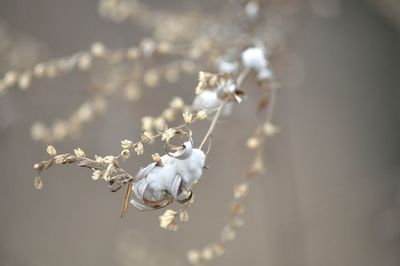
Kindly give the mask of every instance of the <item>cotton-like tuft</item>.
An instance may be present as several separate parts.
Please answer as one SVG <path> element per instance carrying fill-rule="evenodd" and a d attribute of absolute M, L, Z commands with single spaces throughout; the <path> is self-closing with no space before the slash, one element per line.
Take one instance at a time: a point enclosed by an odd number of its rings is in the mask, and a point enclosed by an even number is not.
<path fill-rule="evenodd" d="M 260 70 L 267 67 L 268 63 L 268 62 L 262 49 L 257 47 L 252 47 L 248 48 L 242 52 L 242 61 L 245 67 L 259 71 Z"/>
<path fill-rule="evenodd" d="M 161 158 L 162 166 L 155 163 L 150 164 L 138 172 L 137 179 L 133 184 L 133 196 L 131 203 L 140 210 L 147 210 L 161 208 L 171 203 L 173 199 L 181 201 L 186 199 L 190 195 L 194 184 L 200 179 L 205 162 L 206 155 L 199 149 L 192 149 L 192 141 L 187 141 L 182 145 L 182 149 L 174 153 L 165 154 Z"/>

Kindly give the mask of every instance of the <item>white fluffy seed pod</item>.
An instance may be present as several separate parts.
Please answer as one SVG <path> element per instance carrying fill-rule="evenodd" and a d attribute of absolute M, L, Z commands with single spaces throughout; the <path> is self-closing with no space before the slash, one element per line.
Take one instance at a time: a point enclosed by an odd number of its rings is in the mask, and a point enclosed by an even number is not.
<path fill-rule="evenodd" d="M 199 149 L 193 149 L 191 140 L 183 144 L 181 149 L 173 153 L 169 153 L 161 157 L 161 164 L 153 163 L 140 170 L 137 175 L 137 180 L 133 184 L 133 196 L 131 203 L 140 210 L 147 210 L 161 208 L 172 202 L 173 200 L 184 201 L 190 198 L 193 185 L 198 181 L 201 176 L 205 161 L 205 154 Z"/>
<path fill-rule="evenodd" d="M 218 98 L 217 93 L 216 91 L 206 90 L 196 96 L 192 104 L 192 108 L 194 111 L 205 110 L 211 110 L 215 108 L 219 105 L 221 104 L 221 100 Z"/>
<path fill-rule="evenodd" d="M 221 99 L 219 99 L 218 95 L 217 90 L 206 90 L 196 96 L 192 104 L 192 110 L 194 111 L 198 111 L 205 110 L 208 114 L 215 110 L 222 103 Z M 223 115 L 226 116 L 230 115 L 232 111 L 233 106 L 232 103 L 226 103 L 223 110 Z"/>
<path fill-rule="evenodd" d="M 218 65 L 218 71 L 222 73 L 233 74 L 237 72 L 238 68 L 239 67 L 237 62 L 232 62 L 224 60 L 220 60 L 219 64 Z"/>
<path fill-rule="evenodd" d="M 257 47 L 252 47 L 248 48 L 242 52 L 242 61 L 243 65 L 247 68 L 253 69 L 258 71 L 262 69 L 267 67 L 268 63 L 268 62 L 262 49 Z"/>

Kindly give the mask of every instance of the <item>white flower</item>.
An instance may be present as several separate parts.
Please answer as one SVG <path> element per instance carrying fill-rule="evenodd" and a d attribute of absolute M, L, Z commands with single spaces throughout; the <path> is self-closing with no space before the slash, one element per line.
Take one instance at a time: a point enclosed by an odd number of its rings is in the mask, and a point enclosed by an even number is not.
<path fill-rule="evenodd" d="M 199 149 L 192 149 L 192 141 L 188 141 L 183 144 L 181 149 L 173 153 L 166 154 L 161 157 L 162 166 L 158 166 L 155 162 L 150 164 L 144 168 L 140 170 L 136 176 L 137 178 L 133 185 L 133 196 L 131 203 L 140 210 L 145 210 L 161 208 L 171 203 L 174 199 L 179 201 L 184 202 L 190 199 L 193 186 L 201 176 L 205 161 L 205 154 Z"/>
<path fill-rule="evenodd" d="M 268 63 L 268 62 L 262 49 L 257 47 L 251 47 L 249 48 L 248 48 L 242 52 L 242 61 L 245 67 L 248 68 L 256 70 L 260 70 L 267 67 Z"/>
<path fill-rule="evenodd" d="M 230 62 L 225 60 L 221 60 L 218 65 L 218 71 L 223 73 L 232 74 L 236 73 L 238 69 L 238 63 L 236 62 Z"/>

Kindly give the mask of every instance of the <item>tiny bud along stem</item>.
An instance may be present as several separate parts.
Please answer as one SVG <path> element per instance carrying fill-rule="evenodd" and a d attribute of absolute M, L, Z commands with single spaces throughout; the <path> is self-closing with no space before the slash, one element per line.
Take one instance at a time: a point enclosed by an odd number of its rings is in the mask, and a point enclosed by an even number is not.
<path fill-rule="evenodd" d="M 203 149 L 202 148 L 209 137 L 212 133 L 215 127 L 219 117 L 220 117 L 222 110 L 225 104 L 225 102 L 224 100 L 220 106 L 219 106 L 215 115 L 208 130 L 201 143 L 199 146 L 199 149 Z"/>

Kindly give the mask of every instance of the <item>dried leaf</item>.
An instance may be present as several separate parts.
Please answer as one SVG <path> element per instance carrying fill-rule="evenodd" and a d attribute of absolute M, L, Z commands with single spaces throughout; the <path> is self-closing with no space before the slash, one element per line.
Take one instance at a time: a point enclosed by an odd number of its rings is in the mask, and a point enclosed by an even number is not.
<path fill-rule="evenodd" d="M 129 205 L 129 200 L 131 196 L 132 190 L 132 184 L 133 184 L 132 180 L 130 181 L 129 181 L 125 194 L 123 203 L 121 211 L 121 219 L 125 215 L 128 209 Z"/>

